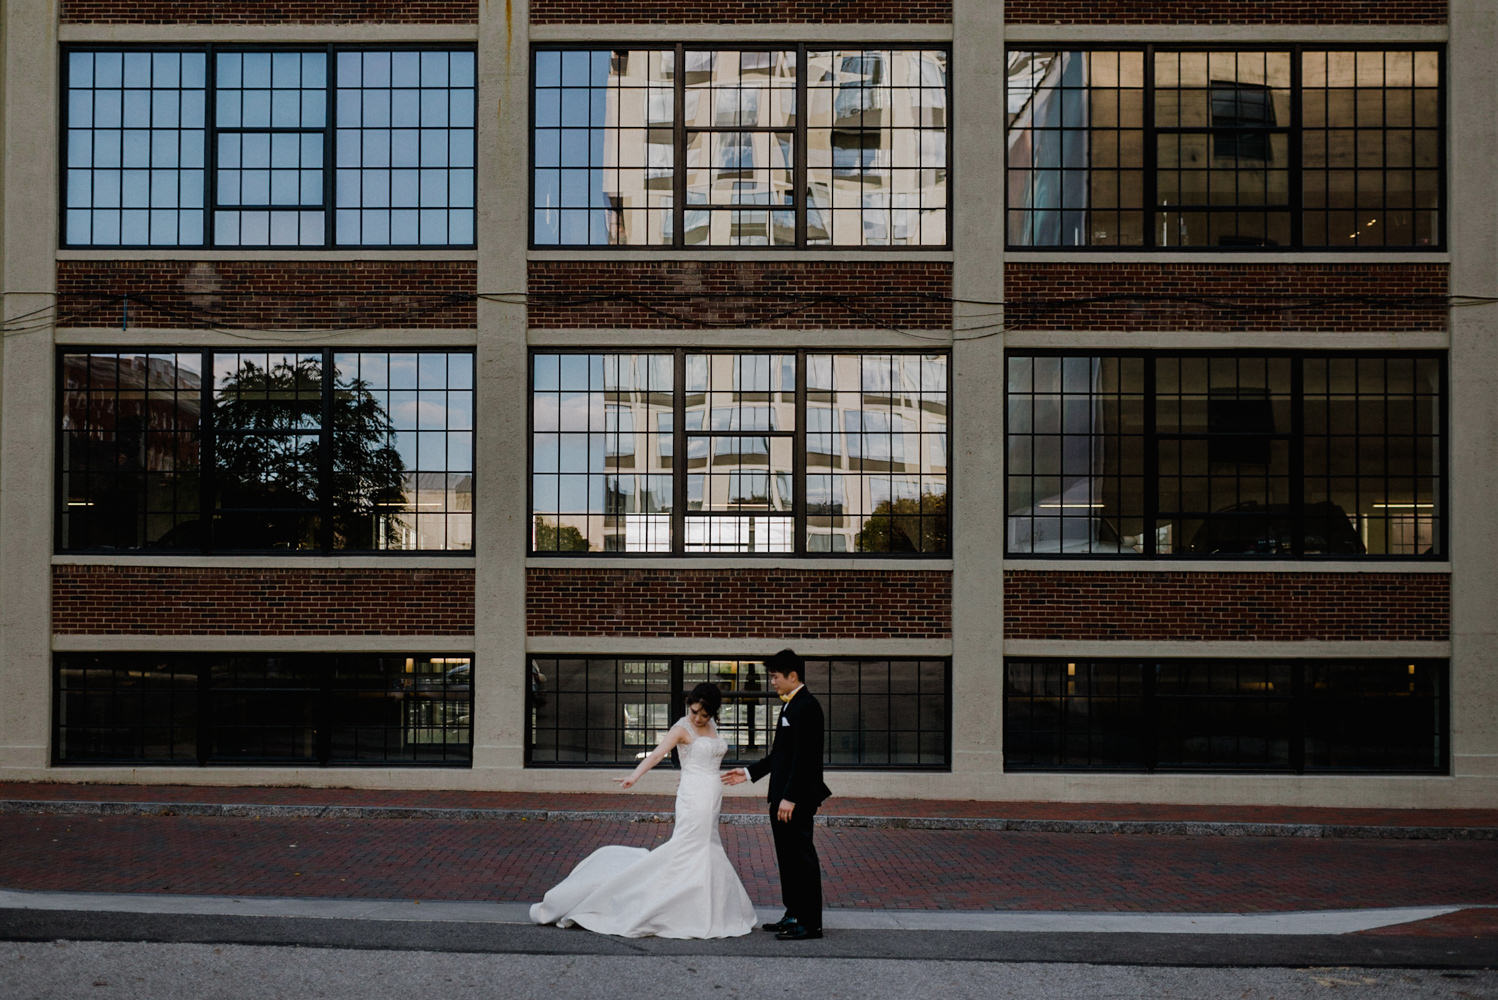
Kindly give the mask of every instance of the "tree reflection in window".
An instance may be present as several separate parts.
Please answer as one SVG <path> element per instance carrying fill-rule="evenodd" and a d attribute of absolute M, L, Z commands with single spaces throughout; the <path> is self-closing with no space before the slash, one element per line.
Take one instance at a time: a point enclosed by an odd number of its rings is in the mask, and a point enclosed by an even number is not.
<path fill-rule="evenodd" d="M 59 545 L 65 551 L 152 549 L 270 551 L 465 549 L 472 545 L 472 355 L 459 352 L 317 352 L 282 353 L 64 354 L 62 358 L 64 409 L 60 460 L 64 489 Z"/>

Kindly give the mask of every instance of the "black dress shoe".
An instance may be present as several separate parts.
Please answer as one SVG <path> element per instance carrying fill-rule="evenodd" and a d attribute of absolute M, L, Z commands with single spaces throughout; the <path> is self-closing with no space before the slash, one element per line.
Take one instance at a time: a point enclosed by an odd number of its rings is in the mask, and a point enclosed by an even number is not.
<path fill-rule="evenodd" d="M 781 920 L 773 922 L 768 922 L 761 925 L 761 929 L 768 932 L 776 933 L 780 933 L 800 925 L 795 917 L 784 916 Z"/>
<path fill-rule="evenodd" d="M 823 931 L 819 928 L 809 928 L 797 922 L 776 934 L 777 940 L 796 940 L 819 939 L 823 937 Z"/>

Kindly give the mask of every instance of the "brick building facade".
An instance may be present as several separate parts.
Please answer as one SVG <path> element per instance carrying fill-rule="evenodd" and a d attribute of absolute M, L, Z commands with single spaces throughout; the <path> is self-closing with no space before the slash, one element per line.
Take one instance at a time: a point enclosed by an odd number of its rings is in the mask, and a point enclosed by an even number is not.
<path fill-rule="evenodd" d="M 1060 0 L 851 2 L 145 3 L 27 0 L 4 10 L 0 412 L 0 768 L 20 778 L 588 789 L 650 747 L 695 681 L 720 683 L 734 755 L 761 753 L 769 707 L 760 658 L 794 644 L 828 710 L 831 782 L 841 795 L 1472 806 L 1498 800 L 1491 504 L 1497 203 L 1492 196 L 1498 96 L 1486 56 L 1498 19 L 1478 0 L 1135 4 Z"/>

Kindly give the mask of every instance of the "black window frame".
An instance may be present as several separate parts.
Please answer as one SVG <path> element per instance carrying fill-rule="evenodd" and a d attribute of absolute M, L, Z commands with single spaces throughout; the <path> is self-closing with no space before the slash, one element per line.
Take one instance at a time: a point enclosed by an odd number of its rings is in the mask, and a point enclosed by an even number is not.
<path fill-rule="evenodd" d="M 134 652 L 54 652 L 52 666 L 51 733 L 53 766 L 150 767 L 398 767 L 472 768 L 473 758 L 473 654 L 395 652 L 283 653 L 142 651 Z M 170 726 L 174 743 L 192 751 L 163 757 L 146 755 L 147 731 L 162 729 L 149 721 L 150 688 L 142 687 L 157 667 L 168 668 L 177 687 L 166 695 L 180 714 L 180 726 Z M 340 682 L 360 661 L 376 664 L 399 659 L 418 660 L 448 667 L 439 677 L 434 671 L 396 672 L 388 669 L 381 685 Z M 66 701 L 71 696 L 106 701 L 120 714 L 77 727 L 66 724 Z M 418 741 L 409 745 L 437 747 L 432 753 L 391 754 L 387 738 L 392 731 L 444 733 L 452 729 L 467 738 Z M 85 744 L 91 733 L 142 748 L 140 753 L 67 753 L 70 731 L 76 728 Z M 251 712 L 277 706 L 293 709 L 297 717 L 234 723 L 236 700 Z M 261 736 L 260 752 L 229 753 L 217 748 L 232 734 Z M 69 672 L 106 674 L 108 682 L 95 687 L 68 687 Z M 396 707 L 404 722 L 370 721 L 366 713 L 369 707 Z M 359 733 L 384 732 L 379 753 L 359 750 Z M 266 668 L 262 676 L 276 683 L 236 685 L 232 678 L 251 677 L 257 664 Z M 302 745 L 307 752 L 296 754 L 265 752 L 279 740 Z M 303 668 L 300 673 L 276 674 L 278 665 Z M 443 718 L 445 725 L 422 724 L 422 716 Z M 351 739 L 354 753 L 340 753 L 339 743 Z"/>
<path fill-rule="evenodd" d="M 1004 773 L 1256 774 L 1327 775 L 1449 775 L 1451 767 L 1451 692 L 1449 660 L 1443 658 L 1371 656 L 1366 658 L 1076 657 L 1047 655 L 1004 657 L 1003 739 Z M 1436 713 L 1430 731 L 1414 735 L 1434 740 L 1433 763 L 1393 765 L 1317 764 L 1317 739 L 1347 719 L 1348 706 L 1359 698 L 1318 692 L 1317 669 L 1338 666 L 1420 672 L 1429 682 L 1428 701 Z M 1242 730 L 1204 738 L 1238 746 L 1278 736 L 1285 742 L 1285 760 L 1277 766 L 1262 759 L 1208 763 L 1170 762 L 1162 744 L 1170 732 L 1171 715 L 1199 720 L 1213 717 L 1214 706 L 1238 721 L 1278 705 L 1281 717 L 1278 732 Z M 1160 691 L 1156 675 L 1163 670 L 1189 671 L 1193 666 L 1210 677 L 1211 671 L 1274 671 L 1289 684 L 1289 691 L 1274 690 L 1273 684 L 1248 684 L 1247 689 L 1260 688 L 1258 695 L 1218 690 Z M 1058 757 L 1066 755 L 1068 745 L 1091 759 L 1078 763 L 1021 761 L 1020 739 L 1039 733 L 1054 738 Z M 1059 690 L 1022 696 L 1012 688 L 1011 670 L 1029 670 L 1033 685 L 1036 671 L 1055 668 Z M 1054 729 L 1024 729 L 1011 724 L 1026 708 L 1054 701 Z M 1120 711 L 1118 727 L 1091 724 L 1096 701 L 1104 712 L 1124 701 L 1134 702 L 1134 718 Z M 1114 669 L 1115 690 L 1092 694 L 1091 668 Z M 1109 741 L 1135 748 L 1134 760 L 1106 753 Z M 1389 719 L 1370 717 L 1365 737 L 1373 739 Z M 1376 716 L 1378 694 L 1362 696 L 1372 716 Z M 1068 702 L 1086 702 L 1075 709 Z"/>
<path fill-rule="evenodd" d="M 953 159 L 953 49 L 949 42 L 748 42 L 699 40 L 664 44 L 659 42 L 611 43 L 579 41 L 533 44 L 530 55 L 531 79 L 528 122 L 527 235 L 529 249 L 589 253 L 629 251 L 706 253 L 743 250 L 780 253 L 813 252 L 939 252 L 952 250 L 956 204 Z M 845 51 L 941 51 L 947 59 L 945 140 L 943 169 L 947 194 L 945 208 L 946 239 L 940 244 L 904 243 L 808 243 L 809 194 L 807 186 L 808 116 L 798 111 L 808 107 L 807 51 L 829 50 Z M 536 202 L 536 58 L 541 52 L 606 51 L 674 52 L 678 71 L 672 84 L 673 108 L 671 239 L 669 243 L 538 243 L 535 224 Z M 688 132 L 685 122 L 686 53 L 694 51 L 721 52 L 771 52 L 788 50 L 797 52 L 796 96 L 798 112 L 791 128 L 793 147 L 792 183 L 795 238 L 791 244 L 697 244 L 685 242 L 686 195 Z M 741 132 L 737 126 L 713 127 L 708 132 Z M 752 131 L 773 133 L 778 129 L 764 125 Z M 830 160 L 828 170 L 839 169 Z"/>
<path fill-rule="evenodd" d="M 771 559 L 779 558 L 896 559 L 909 560 L 950 559 L 953 551 L 951 499 L 956 475 L 951 431 L 955 417 L 952 352 L 948 349 L 809 348 L 803 347 L 741 349 L 729 346 L 670 347 L 654 348 L 646 344 L 630 348 L 592 348 L 532 347 L 527 354 L 527 515 L 524 526 L 527 557 L 581 559 L 613 557 L 636 559 L 695 557 Z M 670 549 L 651 551 L 538 549 L 534 548 L 536 436 L 534 395 L 536 358 L 543 355 L 636 356 L 649 354 L 668 355 L 673 359 L 672 443 Z M 826 551 L 810 549 L 807 541 L 810 519 L 823 513 L 808 510 L 808 396 L 807 357 L 814 356 L 940 356 L 946 360 L 946 429 L 945 516 L 939 519 L 920 513 L 921 522 L 945 525 L 945 548 L 931 551 Z M 791 438 L 793 498 L 791 513 L 792 547 L 787 551 L 760 551 L 688 549 L 686 525 L 690 518 L 687 503 L 687 481 L 691 471 L 686 462 L 673 461 L 676 456 L 687 457 L 689 436 L 710 441 L 714 438 Z M 796 428 L 792 431 L 691 429 L 685 427 L 687 356 L 788 356 L 794 359 Z"/>
<path fill-rule="evenodd" d="M 1005 75 L 1006 139 L 1009 57 L 1015 52 L 1137 52 L 1143 54 L 1142 182 L 1141 203 L 1143 243 L 1086 244 L 1017 243 L 1010 239 L 1010 217 L 1017 209 L 1006 204 L 1003 226 L 1006 251 L 1017 252 L 1100 254 L 1124 252 L 1237 253 L 1445 253 L 1450 233 L 1448 155 L 1449 130 L 1447 125 L 1449 68 L 1446 45 L 1430 43 L 1283 43 L 1236 40 L 1219 44 L 1180 44 L 1083 42 L 1075 43 L 1058 40 L 1051 42 L 1008 43 L 1004 50 Z M 1437 237 L 1431 243 L 1360 245 L 1308 243 L 1304 236 L 1306 210 L 1302 203 L 1306 171 L 1302 140 L 1308 128 L 1303 124 L 1303 52 L 1392 52 L 1435 53 L 1438 59 L 1438 160 Z M 1279 246 L 1235 241 L 1224 245 L 1166 244 L 1157 238 L 1161 212 L 1157 190 L 1156 137 L 1163 133 L 1197 132 L 1215 136 L 1235 131 L 1227 126 L 1156 126 L 1154 54 L 1173 53 L 1290 53 L 1290 122 L 1273 123 L 1258 131 L 1288 134 L 1289 145 L 1288 182 L 1289 245 Z M 1009 177 L 1016 168 L 1010 163 L 1008 141 L 1005 145 L 1006 193 Z M 1249 204 L 1235 206 L 1240 209 L 1271 208 Z"/>
<path fill-rule="evenodd" d="M 808 687 L 824 706 L 825 769 L 834 771 L 951 772 L 953 755 L 952 740 L 952 660 L 950 656 L 830 656 L 807 656 Z M 838 729 L 844 710 L 839 699 L 855 699 L 855 705 L 865 696 L 862 691 L 840 692 L 832 689 L 831 666 L 835 664 L 913 664 L 918 675 L 923 665 L 940 664 L 942 669 L 941 760 L 928 763 L 850 762 L 836 760 L 834 733 L 860 731 L 854 728 Z M 733 704 L 760 706 L 766 719 L 762 743 L 753 745 L 753 756 L 729 754 L 723 760 L 724 766 L 751 763 L 767 753 L 774 738 L 773 716 L 778 710 L 775 693 L 766 682 L 757 685 L 756 668 L 763 660 L 729 655 L 694 655 L 544 654 L 527 654 L 527 670 L 530 682 L 526 685 L 524 767 L 537 769 L 630 768 L 656 744 L 655 723 L 642 721 L 642 742 L 625 743 L 623 726 L 593 731 L 580 724 L 578 732 L 614 732 L 617 749 L 614 757 L 568 761 L 536 759 L 536 710 L 552 693 L 554 661 L 615 661 L 615 687 L 597 693 L 618 707 L 623 692 L 619 684 L 618 663 L 648 661 L 667 665 L 668 679 L 665 688 L 655 692 L 669 697 L 663 728 L 672 725 L 685 714 L 684 701 L 697 679 L 685 679 L 686 664 L 731 661 L 748 667 L 743 687 L 721 686 L 725 708 Z M 883 734 L 913 732 L 918 742 L 932 731 L 921 727 L 919 718 L 915 729 L 879 730 Z M 869 698 L 913 694 L 908 692 L 870 692 Z M 855 720 L 863 716 L 858 706 L 851 711 Z M 918 690 L 912 696 L 919 698 L 926 693 Z M 750 732 L 760 732 L 751 723 Z"/>
<path fill-rule="evenodd" d="M 476 44 L 437 41 L 380 44 L 304 43 L 245 44 L 229 43 L 65 43 L 60 46 L 59 72 L 58 159 L 59 186 L 58 227 L 60 249 L 108 251 L 191 249 L 229 249 L 253 253 L 364 249 L 428 251 L 477 248 L 478 187 L 478 142 L 479 82 Z M 473 239 L 464 242 L 400 243 L 338 242 L 337 237 L 337 101 L 336 62 L 340 52 L 409 52 L 462 52 L 475 56 L 474 125 L 468 126 L 474 137 L 474 164 L 466 168 L 474 175 L 467 209 L 473 216 Z M 72 53 L 202 52 L 206 58 L 203 187 L 203 240 L 199 242 L 124 243 L 68 242 L 69 67 Z M 222 206 L 218 199 L 217 138 L 221 131 L 216 119 L 216 53 L 327 53 L 326 112 L 322 129 L 270 126 L 264 128 L 224 127 L 223 132 L 322 132 L 324 136 L 322 166 L 323 243 L 218 243 L 214 237 L 214 215 L 223 210 L 260 211 L 262 206 Z M 299 204 L 270 206 L 271 210 L 297 211 Z"/>
<path fill-rule="evenodd" d="M 1010 550 L 1007 528 L 1004 541 L 1006 559 L 1081 560 L 1113 559 L 1185 562 L 1211 560 L 1283 562 L 1287 560 L 1325 561 L 1368 560 L 1439 562 L 1450 559 L 1450 375 L 1448 353 L 1443 350 L 1328 350 L 1108 348 L 1013 348 L 1005 350 L 1004 402 L 1006 418 L 1010 411 L 1009 362 L 1016 357 L 1142 359 L 1143 468 L 1142 551 L 1130 554 L 1117 551 L 1071 552 Z M 1434 360 L 1438 367 L 1437 457 L 1439 498 L 1435 505 L 1433 549 L 1431 553 L 1305 552 L 1306 529 L 1315 519 L 1307 516 L 1306 487 L 1311 480 L 1304 467 L 1305 445 L 1310 436 L 1305 429 L 1304 411 L 1306 399 L 1304 367 L 1307 360 L 1360 359 Z M 1161 518 L 1160 482 L 1157 457 L 1161 440 L 1203 439 L 1209 444 L 1233 439 L 1231 434 L 1216 438 L 1213 434 L 1158 430 L 1158 402 L 1155 361 L 1162 358 L 1245 359 L 1289 359 L 1293 379 L 1289 392 L 1292 425 L 1271 435 L 1238 435 L 1238 439 L 1261 436 L 1285 440 L 1289 451 L 1288 496 L 1293 536 L 1289 553 L 1233 552 L 1186 552 L 1184 544 L 1172 553 L 1158 553 L 1156 534 L 1149 528 Z M 1005 426 L 1006 454 L 1002 493 L 1007 524 L 1009 484 L 1012 476 L 1007 452 L 1016 432 Z"/>
<path fill-rule="evenodd" d="M 54 353 L 54 377 L 58 388 L 54 402 L 54 483 L 53 552 L 58 555 L 120 554 L 135 556 L 272 555 L 299 558 L 333 555 L 353 555 L 392 558 L 404 556 L 471 558 L 478 544 L 478 523 L 471 508 L 468 512 L 474 544 L 468 548 L 415 549 L 336 547 L 334 538 L 333 493 L 323 487 L 314 515 L 318 524 L 316 545 L 299 548 L 287 546 L 264 548 L 216 544 L 216 523 L 222 508 L 216 503 L 215 441 L 219 433 L 211 421 L 217 388 L 212 358 L 218 354 L 321 354 L 321 416 L 317 433 L 320 437 L 317 479 L 320 487 L 335 479 L 332 407 L 336 392 L 336 357 L 343 353 L 389 355 L 403 354 L 466 355 L 471 359 L 475 382 L 469 390 L 476 420 L 478 406 L 477 363 L 475 348 L 464 346 L 405 347 L 386 345 L 359 347 L 186 347 L 58 344 Z M 146 544 L 128 548 L 110 545 L 64 546 L 69 500 L 67 489 L 65 409 L 65 358 L 70 355 L 89 356 L 97 355 L 199 355 L 202 377 L 198 392 L 199 481 L 196 504 L 174 509 L 174 513 L 197 514 L 200 542 L 195 545 Z M 470 428 L 471 465 L 477 465 L 476 428 Z M 471 484 L 477 470 L 467 472 Z M 461 513 L 444 508 L 443 514 Z"/>

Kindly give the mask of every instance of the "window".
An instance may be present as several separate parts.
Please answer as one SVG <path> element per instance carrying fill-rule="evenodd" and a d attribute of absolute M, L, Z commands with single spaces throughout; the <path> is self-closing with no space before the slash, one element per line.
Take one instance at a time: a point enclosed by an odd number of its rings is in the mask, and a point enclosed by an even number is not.
<path fill-rule="evenodd" d="M 717 728 L 729 744 L 726 763 L 753 762 L 768 753 L 779 708 L 760 661 L 671 657 L 533 657 L 530 661 L 527 762 L 531 766 L 632 766 L 653 748 L 667 729 L 685 714 L 685 695 L 698 683 L 713 682 L 725 693 Z M 945 659 L 846 659 L 807 660 L 809 676 L 824 710 L 826 761 L 832 767 L 946 770 L 950 765 L 950 665 Z"/>
<path fill-rule="evenodd" d="M 1443 240 L 1442 53 L 1436 49 L 1323 49 L 1310 46 L 1219 51 L 1149 46 L 1133 49 L 1008 52 L 1008 244 L 1013 247 L 1257 248 L 1316 249 L 1440 248 Z"/>
<path fill-rule="evenodd" d="M 636 354 L 537 353 L 532 356 L 531 548 L 534 552 L 943 554 L 950 551 L 947 505 L 948 365 L 944 354 L 700 353 L 683 351 Z"/>
<path fill-rule="evenodd" d="M 55 657 L 54 747 L 57 763 L 124 764 L 414 764 L 467 766 L 471 760 L 471 657 L 415 654 L 61 653 Z"/>
<path fill-rule="evenodd" d="M 1207 771 L 1445 773 L 1448 765 L 1447 664 L 1443 661 L 1301 660 L 1009 660 L 1005 664 L 1005 770 Z"/>
<path fill-rule="evenodd" d="M 171 49 L 67 49 L 65 56 L 64 242 L 66 246 L 190 247 L 463 246 L 474 242 L 475 171 L 474 166 L 475 64 L 471 50 L 315 48 L 262 50 L 202 46 Z"/>
<path fill-rule="evenodd" d="M 1017 353 L 1008 355 L 1007 552 L 1019 554 L 1269 557 L 1432 557 L 1444 553 L 1444 358 L 1426 354 L 1170 354 L 1141 352 L 1100 355 Z"/>
<path fill-rule="evenodd" d="M 69 351 L 60 354 L 59 551 L 252 551 L 467 550 L 472 548 L 473 360 L 471 352 Z"/>
<path fill-rule="evenodd" d="M 532 242 L 537 246 L 947 246 L 947 191 L 947 52 L 934 49 L 834 50 L 799 46 L 774 49 L 705 49 L 677 46 L 664 49 L 539 49 L 534 53 L 533 106 Z"/>

